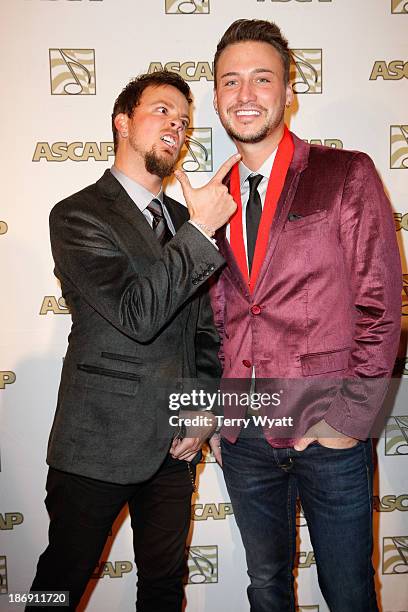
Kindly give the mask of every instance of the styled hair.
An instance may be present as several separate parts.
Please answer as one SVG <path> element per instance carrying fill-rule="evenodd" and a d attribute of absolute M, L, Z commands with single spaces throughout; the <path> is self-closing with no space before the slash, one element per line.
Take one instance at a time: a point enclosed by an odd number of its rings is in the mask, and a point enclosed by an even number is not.
<path fill-rule="evenodd" d="M 214 81 L 216 87 L 216 76 L 217 64 L 221 55 L 223 50 L 228 46 L 241 42 L 251 41 L 268 43 L 274 47 L 281 57 L 283 63 L 285 86 L 289 81 L 289 74 L 291 59 L 291 53 L 289 48 L 287 39 L 283 36 L 279 27 L 274 23 L 270 21 L 253 19 L 254 20 L 240 19 L 232 23 L 223 35 L 217 46 L 214 61 Z"/>
<path fill-rule="evenodd" d="M 163 70 L 147 74 L 142 74 L 130 81 L 118 96 L 114 104 L 112 115 L 112 128 L 115 152 L 117 151 L 118 143 L 118 132 L 114 123 L 116 116 L 122 113 L 131 118 L 135 108 L 139 105 L 143 91 L 150 86 L 157 87 L 165 85 L 171 85 L 180 91 L 185 97 L 190 105 L 192 101 L 190 87 L 179 74 Z"/>

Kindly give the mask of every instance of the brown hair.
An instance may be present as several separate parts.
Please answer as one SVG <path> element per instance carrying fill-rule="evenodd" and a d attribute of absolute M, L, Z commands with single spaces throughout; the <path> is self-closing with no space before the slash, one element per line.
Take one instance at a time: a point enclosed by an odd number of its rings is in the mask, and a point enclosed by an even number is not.
<path fill-rule="evenodd" d="M 291 58 L 291 53 L 286 39 L 282 34 L 280 29 L 275 23 L 264 20 L 256 20 L 240 19 L 232 23 L 226 31 L 218 43 L 214 59 L 214 81 L 216 87 L 216 70 L 218 62 L 222 52 L 227 46 L 241 42 L 249 41 L 262 42 L 266 42 L 274 47 L 281 57 L 284 68 L 284 74 L 285 86 L 289 81 L 289 74 Z"/>
<path fill-rule="evenodd" d="M 164 85 L 171 85 L 180 91 L 185 97 L 190 105 L 192 101 L 190 87 L 179 74 L 164 70 L 146 74 L 142 74 L 130 81 L 118 96 L 114 104 L 112 115 L 112 128 L 115 153 L 118 145 L 118 133 L 114 121 L 117 115 L 121 113 L 126 114 L 130 119 L 135 108 L 139 105 L 143 91 L 149 86 L 158 87 Z"/>

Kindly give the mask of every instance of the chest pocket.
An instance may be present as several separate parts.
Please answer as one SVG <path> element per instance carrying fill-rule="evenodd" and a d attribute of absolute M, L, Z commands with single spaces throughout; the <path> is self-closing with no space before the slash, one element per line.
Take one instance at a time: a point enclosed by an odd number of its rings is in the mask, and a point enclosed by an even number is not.
<path fill-rule="evenodd" d="M 289 214 L 288 219 L 283 227 L 283 231 L 291 231 L 296 229 L 300 229 L 305 227 L 322 221 L 327 218 L 327 210 L 318 210 L 304 216 L 299 215 L 297 218 L 297 213 L 294 212 Z"/>

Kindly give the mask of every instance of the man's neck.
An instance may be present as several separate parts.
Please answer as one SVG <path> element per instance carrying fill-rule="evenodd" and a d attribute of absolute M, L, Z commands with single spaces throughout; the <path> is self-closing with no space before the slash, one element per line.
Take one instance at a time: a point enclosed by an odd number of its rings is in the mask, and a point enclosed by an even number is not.
<path fill-rule="evenodd" d="M 114 163 L 115 167 L 129 178 L 133 180 L 153 194 L 158 194 L 162 187 L 162 179 L 155 175 L 151 174 L 144 168 L 144 163 L 141 165 L 130 162 L 126 156 L 122 155 L 118 152 L 115 157 L 115 161 Z"/>
<path fill-rule="evenodd" d="M 283 136 L 284 130 L 284 124 L 261 141 L 257 143 L 244 143 L 235 141 L 238 151 L 242 157 L 242 162 L 252 171 L 257 171 L 278 146 Z"/>

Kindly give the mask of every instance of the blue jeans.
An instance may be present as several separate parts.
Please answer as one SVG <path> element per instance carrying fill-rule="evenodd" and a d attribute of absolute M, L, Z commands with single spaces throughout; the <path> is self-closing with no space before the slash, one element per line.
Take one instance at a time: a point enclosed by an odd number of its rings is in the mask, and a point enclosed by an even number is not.
<path fill-rule="evenodd" d="M 360 442 L 353 448 L 340 450 L 328 449 L 315 442 L 302 452 L 289 448 L 273 448 L 262 438 L 253 438 L 240 436 L 235 444 L 222 439 L 222 454 L 225 480 L 245 549 L 250 583 L 248 594 L 251 612 L 294 612 L 295 608 L 293 569 L 296 551 L 296 500 L 299 495 L 307 522 L 315 557 L 320 588 L 331 612 L 378 612 L 374 587 L 374 571 L 371 560 L 372 548 L 372 450 L 370 441 Z"/>

